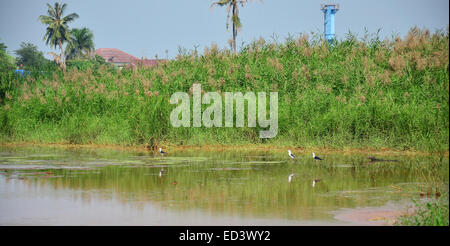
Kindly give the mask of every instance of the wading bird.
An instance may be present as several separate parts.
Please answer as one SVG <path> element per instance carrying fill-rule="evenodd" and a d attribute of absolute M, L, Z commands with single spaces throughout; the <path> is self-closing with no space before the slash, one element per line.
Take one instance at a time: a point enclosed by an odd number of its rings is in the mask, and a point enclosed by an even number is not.
<path fill-rule="evenodd" d="M 324 160 L 320 158 L 321 157 L 316 156 L 314 152 L 311 154 L 313 155 L 313 159 L 316 160 Z"/>
<path fill-rule="evenodd" d="M 291 159 L 296 159 L 297 158 L 293 153 L 292 155 L 291 150 L 288 150 L 288 154 Z"/>
<path fill-rule="evenodd" d="M 163 155 L 168 154 L 166 152 L 162 151 L 162 148 L 159 148 L 160 155 L 161 154 Z"/>
<path fill-rule="evenodd" d="M 163 173 L 165 172 L 164 169 L 161 169 L 159 173 L 159 177 L 162 177 Z"/>
<path fill-rule="evenodd" d="M 315 184 L 321 180 L 319 179 L 314 179 L 312 183 L 312 187 L 315 187 Z"/>

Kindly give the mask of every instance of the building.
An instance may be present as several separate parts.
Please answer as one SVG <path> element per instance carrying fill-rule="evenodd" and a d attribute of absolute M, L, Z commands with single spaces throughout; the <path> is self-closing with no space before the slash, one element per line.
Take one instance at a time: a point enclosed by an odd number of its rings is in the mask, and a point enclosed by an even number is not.
<path fill-rule="evenodd" d="M 140 59 L 120 50 L 116 48 L 100 48 L 95 51 L 95 54 L 100 56 L 104 58 L 106 62 L 108 62 L 120 68 L 131 65 L 132 67 L 136 67 L 138 65 L 142 65 L 150 67 L 157 66 L 159 62 L 163 61 L 162 60 L 150 59 Z"/>

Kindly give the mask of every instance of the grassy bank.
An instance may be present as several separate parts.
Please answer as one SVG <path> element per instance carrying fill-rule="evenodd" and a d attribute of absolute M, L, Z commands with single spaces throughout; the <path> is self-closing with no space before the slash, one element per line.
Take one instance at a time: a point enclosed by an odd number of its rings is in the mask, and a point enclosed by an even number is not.
<path fill-rule="evenodd" d="M 416 212 L 411 215 L 407 215 L 399 217 L 398 220 L 397 225 L 410 226 L 449 226 L 449 197 L 447 192 L 446 194 L 438 199 L 432 199 L 431 201 L 425 202 L 414 201 Z"/>
<path fill-rule="evenodd" d="M 155 68 L 122 69 L 118 70 L 108 66 L 74 66 L 64 71 L 37 72 L 25 77 L 19 77 L 11 71 L 1 71 L 0 142 L 23 142 L 89 144 L 150 145 L 169 143 L 176 145 L 202 145 L 227 144 L 231 145 L 266 144 L 285 146 L 346 148 L 355 147 L 406 149 L 433 151 L 449 150 L 449 73 L 448 64 L 449 40 L 448 31 L 431 34 L 427 30 L 412 29 L 406 37 L 381 41 L 375 35 L 359 41 L 351 34 L 331 47 L 316 37 L 309 38 L 305 35 L 288 39 L 283 43 L 270 43 L 260 39 L 242 48 L 239 54 L 233 55 L 227 50 L 220 50 L 214 45 L 205 49 L 202 56 L 195 50 L 187 51 L 180 49 L 177 59 L 166 62 Z M 259 139 L 260 127 L 228 128 L 185 127 L 175 128 L 170 123 L 170 113 L 176 106 L 169 103 L 170 96 L 177 91 L 190 92 L 193 83 L 201 83 L 203 91 L 232 92 L 269 92 L 278 91 L 279 105 L 278 134 L 274 139 Z"/>

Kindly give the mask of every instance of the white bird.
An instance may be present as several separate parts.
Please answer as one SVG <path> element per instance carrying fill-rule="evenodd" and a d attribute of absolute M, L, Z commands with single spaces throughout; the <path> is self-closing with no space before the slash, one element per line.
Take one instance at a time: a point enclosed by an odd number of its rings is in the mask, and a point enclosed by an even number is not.
<path fill-rule="evenodd" d="M 162 176 L 164 172 L 164 169 L 161 169 L 159 173 L 159 177 L 163 177 Z"/>
<path fill-rule="evenodd" d="M 167 152 L 162 151 L 162 148 L 159 148 L 159 152 L 163 155 L 167 154 L 165 153 Z"/>
<path fill-rule="evenodd" d="M 288 182 L 290 183 L 295 175 L 293 172 L 292 174 L 290 174 L 288 178 Z"/>
<path fill-rule="evenodd" d="M 313 159 L 316 160 L 324 160 L 320 158 L 321 157 L 316 156 L 314 152 L 311 154 L 313 155 Z"/>
<path fill-rule="evenodd" d="M 315 187 L 315 184 L 321 180 L 319 179 L 314 179 L 312 183 L 312 187 Z"/>
<path fill-rule="evenodd" d="M 290 158 L 294 159 L 298 158 L 293 154 L 292 154 L 291 150 L 288 150 L 288 154 Z"/>

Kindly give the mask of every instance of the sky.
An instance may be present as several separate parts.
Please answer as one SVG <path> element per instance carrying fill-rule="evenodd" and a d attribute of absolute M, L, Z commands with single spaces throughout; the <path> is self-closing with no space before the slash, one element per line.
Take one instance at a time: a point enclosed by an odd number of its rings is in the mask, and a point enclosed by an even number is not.
<path fill-rule="evenodd" d="M 166 49 L 170 60 L 177 55 L 180 46 L 188 50 L 196 48 L 202 54 L 204 47 L 216 43 L 220 48 L 229 47 L 228 42 L 232 35 L 231 30 L 226 30 L 226 7 L 209 8 L 214 0 L 61 0 L 57 2 L 67 3 L 65 15 L 75 12 L 80 17 L 68 25 L 72 28 L 88 27 L 93 33 L 95 48 L 117 48 L 137 57 L 157 58 L 166 58 Z M 326 1 L 310 0 L 251 0 L 239 12 L 242 24 L 242 29 L 237 38 L 238 48 L 260 38 L 282 42 L 290 35 L 297 36 L 301 33 L 323 33 L 323 14 L 319 6 L 324 3 L 336 3 L 341 6 L 335 17 L 336 39 L 345 39 L 345 34 L 350 31 L 362 37 L 366 28 L 370 34 L 381 28 L 380 38 L 389 38 L 394 34 L 404 37 L 412 26 L 427 28 L 432 32 L 438 29 L 445 30 L 449 24 L 449 0 L 331 0 Z M 8 54 L 15 56 L 14 51 L 20 47 L 21 42 L 35 43 L 48 59 L 48 52 L 54 51 L 42 41 L 47 27 L 38 21 L 39 15 L 47 15 L 47 3 L 53 5 L 55 1 L 44 0 L 0 0 L 0 42 L 6 43 Z"/>

